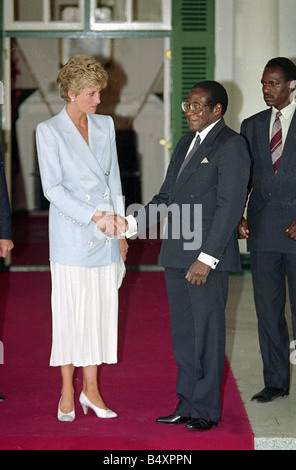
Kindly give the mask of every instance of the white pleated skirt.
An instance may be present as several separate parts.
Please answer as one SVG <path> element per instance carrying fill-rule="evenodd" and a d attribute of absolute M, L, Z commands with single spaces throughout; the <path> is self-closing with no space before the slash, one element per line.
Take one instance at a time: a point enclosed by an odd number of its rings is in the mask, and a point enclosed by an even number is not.
<path fill-rule="evenodd" d="M 83 367 L 91 365 L 99 365 L 103 363 L 111 364 L 117 362 L 118 318 L 118 289 L 121 283 L 123 275 L 122 263 L 116 263 L 111 265 L 93 268 L 63 265 L 55 262 L 51 262 L 52 295 L 51 299 L 52 309 L 52 347 L 50 359 L 50 366 L 59 366 L 71 364 L 77 367 Z"/>

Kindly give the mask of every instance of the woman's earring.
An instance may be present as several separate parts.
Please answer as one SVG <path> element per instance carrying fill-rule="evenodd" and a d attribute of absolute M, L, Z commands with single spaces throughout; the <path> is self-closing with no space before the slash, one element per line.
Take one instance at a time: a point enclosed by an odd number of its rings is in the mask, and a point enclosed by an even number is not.
<path fill-rule="evenodd" d="M 76 100 L 73 98 L 72 97 L 71 102 L 74 102 Z"/>

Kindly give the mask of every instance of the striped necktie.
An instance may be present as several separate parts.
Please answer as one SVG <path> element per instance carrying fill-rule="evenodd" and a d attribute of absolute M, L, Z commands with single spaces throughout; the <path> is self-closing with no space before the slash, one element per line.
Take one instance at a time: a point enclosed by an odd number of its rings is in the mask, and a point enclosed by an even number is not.
<path fill-rule="evenodd" d="M 177 180 L 185 167 L 189 162 L 200 144 L 201 140 L 200 136 L 198 135 L 192 148 L 184 160 L 182 164 L 178 173 Z"/>
<path fill-rule="evenodd" d="M 272 130 L 271 142 L 270 143 L 271 149 L 272 163 L 275 175 L 277 173 L 281 158 L 282 154 L 282 130 L 280 118 L 281 114 L 281 112 L 277 112 L 276 115 Z"/>

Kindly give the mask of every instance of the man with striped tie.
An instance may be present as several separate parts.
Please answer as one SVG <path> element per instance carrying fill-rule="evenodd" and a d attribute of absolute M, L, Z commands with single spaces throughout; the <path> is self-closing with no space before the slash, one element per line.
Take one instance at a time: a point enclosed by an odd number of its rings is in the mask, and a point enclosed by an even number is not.
<path fill-rule="evenodd" d="M 264 389 L 253 396 L 252 400 L 262 403 L 269 402 L 279 397 L 289 396 L 290 374 L 290 343 L 285 316 L 286 292 L 286 276 L 288 281 L 294 340 L 296 336 L 296 115 L 295 111 L 296 107 L 294 92 L 296 76 L 296 65 L 287 58 L 277 57 L 268 61 L 262 76 L 262 89 L 264 99 L 269 109 L 258 113 L 243 121 L 240 131 L 247 139 L 252 159 L 252 166 L 250 187 L 251 193 L 247 213 L 247 220 L 243 218 L 238 228 L 240 238 L 247 238 L 247 246 L 250 253 L 256 311 L 257 310 L 259 339 L 263 363 Z"/>

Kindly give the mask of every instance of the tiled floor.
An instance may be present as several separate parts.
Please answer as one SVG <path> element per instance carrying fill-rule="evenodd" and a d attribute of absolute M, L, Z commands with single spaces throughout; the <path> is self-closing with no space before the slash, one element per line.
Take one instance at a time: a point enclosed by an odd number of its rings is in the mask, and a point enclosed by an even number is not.
<path fill-rule="evenodd" d="M 262 364 L 258 340 L 256 315 L 253 297 L 251 276 L 247 271 L 243 276 L 230 275 L 230 285 L 227 312 L 227 338 L 226 353 L 243 400 L 255 437 L 255 450 L 296 450 L 296 376 L 295 365 L 291 364 L 291 381 L 290 396 L 284 399 L 280 398 L 271 403 L 260 404 L 249 401 L 253 395 L 264 387 L 262 375 Z M 288 324 L 290 324 L 289 306 L 286 312 Z"/>

